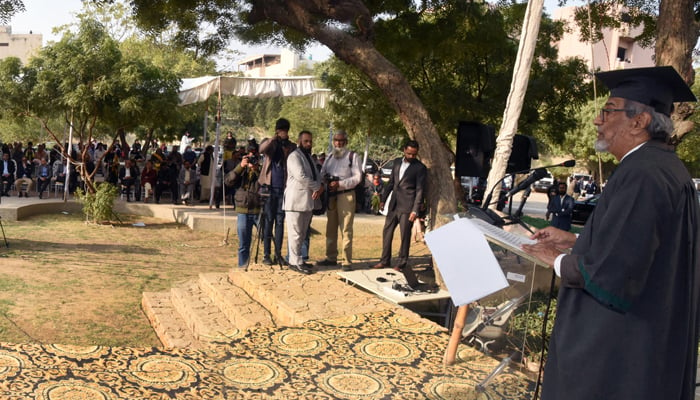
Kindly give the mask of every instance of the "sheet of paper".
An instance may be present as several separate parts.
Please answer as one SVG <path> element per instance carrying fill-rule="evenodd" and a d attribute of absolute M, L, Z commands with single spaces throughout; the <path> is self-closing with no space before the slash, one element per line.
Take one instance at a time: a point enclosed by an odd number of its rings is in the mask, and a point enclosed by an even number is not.
<path fill-rule="evenodd" d="M 425 240 L 431 251 L 442 276 L 456 306 L 467 304 L 507 287 L 508 283 L 499 264 L 481 231 L 467 218 L 460 218 L 425 234 Z"/>

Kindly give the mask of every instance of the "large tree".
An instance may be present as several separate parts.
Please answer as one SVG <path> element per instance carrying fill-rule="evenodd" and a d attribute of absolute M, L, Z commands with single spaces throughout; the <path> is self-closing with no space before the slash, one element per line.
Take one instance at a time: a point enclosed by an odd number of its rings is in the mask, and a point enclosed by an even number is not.
<path fill-rule="evenodd" d="M 140 126 L 162 125 L 175 116 L 174 111 L 179 101 L 177 94 L 181 81 L 171 72 L 133 56 L 124 56 L 119 48 L 119 44 L 109 36 L 100 24 L 95 21 L 84 20 L 77 33 L 66 33 L 60 41 L 44 48 L 25 67 L 11 59 L 2 61 L 0 80 L 0 102 L 4 118 L 33 118 L 40 121 L 45 129 L 59 145 L 63 145 L 63 124 L 72 124 L 77 141 L 81 144 L 82 154 L 75 157 L 69 148 L 64 150 L 74 163 L 79 164 L 84 160 L 88 145 L 99 129 L 109 130 L 113 135 Z M 89 191 L 94 191 L 92 176 L 82 167 L 83 177 Z M 64 122 L 57 127 L 48 125 L 51 118 L 59 118 Z"/>
<path fill-rule="evenodd" d="M 478 3 L 454 2 L 430 13 L 405 12 L 395 18 L 377 21 L 376 47 L 401 69 L 424 103 L 444 142 L 454 149 L 456 128 L 459 121 L 476 121 L 499 126 L 508 93 L 518 44 L 512 37 L 521 29 L 525 7 L 521 4 L 493 7 Z M 561 36 L 562 24 L 543 17 L 535 55 L 539 62 L 533 64 L 526 100 L 518 127 L 519 133 L 535 136 L 543 149 L 548 149 L 562 141 L 578 122 L 573 111 L 585 103 L 590 87 L 585 81 L 587 69 L 582 59 L 568 59 L 558 63 L 554 44 Z M 339 61 L 331 60 L 322 75 L 334 94 L 333 106 L 342 126 L 356 127 L 375 138 L 400 131 L 400 120 L 391 117 L 392 110 L 377 87 L 370 82 L 355 68 Z"/>
<path fill-rule="evenodd" d="M 414 7 L 413 1 L 367 2 L 356 0 L 337 1 L 329 0 L 269 0 L 229 1 L 199 0 L 185 2 L 173 0 L 132 0 L 136 16 L 143 26 L 153 29 L 165 29 L 170 27 L 168 20 L 177 23 L 179 37 L 192 39 L 200 37 L 200 27 L 206 26 L 211 28 L 202 41 L 195 43 L 198 48 L 209 49 L 235 37 L 259 42 L 276 41 L 302 45 L 312 38 L 327 46 L 341 60 L 356 67 L 379 89 L 401 121 L 409 136 L 420 142 L 422 159 L 429 168 L 430 202 L 432 217 L 454 212 L 456 208 L 455 196 L 449 167 L 453 158 L 451 151 L 443 142 L 424 105 L 400 70 L 376 49 L 373 40 L 375 34 L 374 19 L 382 15 L 389 16 Z"/>

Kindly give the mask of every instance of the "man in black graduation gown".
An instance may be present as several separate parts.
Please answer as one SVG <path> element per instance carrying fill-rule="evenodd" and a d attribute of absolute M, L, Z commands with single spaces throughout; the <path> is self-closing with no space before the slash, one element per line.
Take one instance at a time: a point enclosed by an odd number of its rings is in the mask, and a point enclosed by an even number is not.
<path fill-rule="evenodd" d="M 539 231 L 532 236 L 539 243 L 522 248 L 552 266 L 561 278 L 556 316 L 543 381 L 542 400 L 639 399 L 694 399 L 698 337 L 698 297 L 700 290 L 698 203 L 690 175 L 666 141 L 672 130 L 670 115 L 674 101 L 697 101 L 689 88 L 672 67 L 656 67 L 598 73 L 598 78 L 611 89 L 611 94 L 594 122 L 598 131 L 595 149 L 613 154 L 619 162 L 580 236 L 551 227 Z M 571 254 L 560 254 L 569 247 Z"/>

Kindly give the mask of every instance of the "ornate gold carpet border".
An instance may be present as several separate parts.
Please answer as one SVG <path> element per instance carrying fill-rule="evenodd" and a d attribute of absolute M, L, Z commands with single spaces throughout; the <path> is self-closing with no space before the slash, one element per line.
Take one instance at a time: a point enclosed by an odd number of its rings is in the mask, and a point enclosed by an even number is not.
<path fill-rule="evenodd" d="M 457 365 L 442 367 L 442 359 L 448 340 L 448 335 L 434 324 L 387 311 L 330 320 L 311 321 L 300 327 L 257 329 L 236 340 L 217 344 L 208 350 L 62 346 L 0 343 L 0 399 L 313 399 L 529 399 L 534 385 L 520 373 L 507 370 L 495 379 L 486 393 L 476 393 L 473 388 L 499 363 L 466 346 L 460 346 Z"/>

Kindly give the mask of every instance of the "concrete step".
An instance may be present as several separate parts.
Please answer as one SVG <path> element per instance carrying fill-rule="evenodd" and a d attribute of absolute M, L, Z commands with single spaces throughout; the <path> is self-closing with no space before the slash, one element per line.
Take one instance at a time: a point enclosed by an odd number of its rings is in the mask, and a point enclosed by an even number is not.
<path fill-rule="evenodd" d="M 199 275 L 199 285 L 202 290 L 213 302 L 236 328 L 240 330 L 252 329 L 258 327 L 275 326 L 271 313 L 254 300 L 241 288 L 232 284 L 226 273 L 204 273 Z"/>
<path fill-rule="evenodd" d="M 175 287 L 171 289 L 171 300 L 175 308 L 192 332 L 196 339 L 206 343 L 215 342 L 226 341 L 243 336 L 243 331 L 234 326 L 222 311 L 215 305 L 213 300 L 205 293 L 199 285 L 199 281 L 190 281 L 179 287 Z"/>
<path fill-rule="evenodd" d="M 320 272 L 310 275 L 304 275 L 288 269 L 278 270 L 263 269 L 259 270 L 251 270 L 246 272 L 236 269 L 229 271 L 229 279 L 234 285 L 239 287 L 263 307 L 269 311 L 278 326 L 298 326 L 309 320 L 343 317 L 348 314 L 348 310 L 352 310 L 352 315 L 391 309 L 401 308 L 391 304 L 370 293 L 365 292 L 343 282 L 333 272 Z"/>
<path fill-rule="evenodd" d="M 175 309 L 171 301 L 171 297 L 169 292 L 164 293 L 144 292 L 142 296 L 142 308 L 155 332 L 161 342 L 165 347 L 172 348 L 181 348 L 185 347 L 194 348 L 200 348 L 204 347 L 202 343 L 196 339 L 187 325 L 180 315 Z"/>

